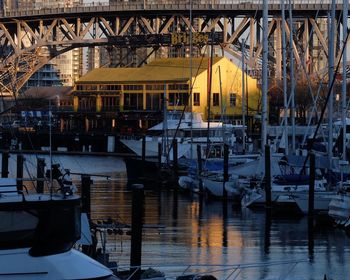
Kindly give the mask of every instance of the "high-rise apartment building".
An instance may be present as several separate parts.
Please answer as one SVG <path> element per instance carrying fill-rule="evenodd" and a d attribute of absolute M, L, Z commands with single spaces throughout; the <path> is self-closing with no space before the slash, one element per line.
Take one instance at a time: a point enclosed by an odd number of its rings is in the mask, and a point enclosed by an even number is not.
<path fill-rule="evenodd" d="M 60 55 L 51 60 L 52 65 L 56 68 L 60 79 L 64 86 L 72 86 L 74 81 L 78 79 L 82 75 L 83 65 L 83 52 L 81 48 L 71 50 Z M 34 9 L 43 8 L 68 7 L 72 7 L 80 5 L 83 3 L 83 0 L 2 0 L 2 7 L 9 10 L 14 9 Z M 42 54 L 44 54 L 47 50 L 43 49 Z M 57 36 L 64 36 L 61 34 L 57 34 Z"/>

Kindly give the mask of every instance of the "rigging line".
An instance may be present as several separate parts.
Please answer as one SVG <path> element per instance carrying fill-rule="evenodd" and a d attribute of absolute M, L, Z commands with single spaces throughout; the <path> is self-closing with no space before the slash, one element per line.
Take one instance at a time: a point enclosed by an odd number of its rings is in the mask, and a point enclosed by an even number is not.
<path fill-rule="evenodd" d="M 312 89 L 311 84 L 310 77 L 307 72 L 306 69 L 305 57 L 303 55 L 302 57 L 302 66 L 305 73 L 306 74 L 309 87 L 310 91 L 310 94 L 313 100 L 313 103 L 316 103 L 317 99 L 315 100 L 312 93 Z M 309 48 L 311 40 L 312 40 L 312 36 L 314 32 L 314 27 L 313 25 L 310 31 L 309 40 L 307 46 L 306 44 L 306 48 L 303 53 L 303 50 L 301 50 L 302 54 L 306 54 L 305 53 L 308 48 Z M 318 15 L 320 11 L 320 9 L 319 9 L 316 14 L 315 21 L 318 17 Z M 318 118 L 318 112 L 319 111 L 315 110 L 316 117 Z M 340 26 L 340 21 L 338 21 L 338 27 Z M 312 116 L 310 113 L 309 120 Z M 318 54 L 319 58 L 321 53 Z M 313 109 L 315 108 L 313 105 Z M 338 28 L 336 29 L 338 30 Z M 329 41 L 329 38 L 328 39 Z"/>
<path fill-rule="evenodd" d="M 321 81 L 318 86 L 316 98 L 312 107 L 311 113 L 315 111 L 317 112 L 317 103 L 320 98 L 321 100 L 321 94 L 323 87 L 324 89 L 324 85 Z M 310 129 L 312 118 L 312 116 L 310 116 L 308 122 L 308 127 L 307 131 L 304 135 L 302 143 L 302 145 L 304 145 L 306 141 L 307 135 L 311 128 Z M 323 129 L 321 129 L 322 137 L 324 139 L 325 139 L 325 135 Z M 327 74 L 324 74 L 324 78 L 323 76 L 321 80 L 322 81 L 326 78 Z M 316 121 L 318 121 L 318 115 L 315 116 L 317 117 Z"/>
<path fill-rule="evenodd" d="M 305 73 L 307 77 L 308 85 L 310 91 L 310 95 L 312 99 L 313 103 L 313 104 L 311 112 L 316 112 L 316 116 L 318 119 L 318 113 L 316 109 L 317 106 L 316 103 L 318 99 L 319 95 L 319 90 L 315 100 L 313 93 L 312 95 L 312 90 L 310 78 L 306 70 L 306 65 L 304 55 L 302 55 L 301 58 L 302 61 L 301 66 Z M 305 50 L 299 47 L 299 49 L 301 52 L 301 54 L 305 54 L 305 53 L 308 47 L 309 49 L 309 44 L 311 41 L 312 35 L 314 31 L 314 27 L 312 27 L 309 34 L 309 40 Z M 308 124 L 308 126 L 310 126 L 312 118 L 312 116 L 310 113 Z M 316 16 L 315 18 L 316 20 L 320 11 L 319 9 L 316 14 Z M 305 143 L 306 135 L 305 133 L 303 140 L 303 143 Z M 290 97 L 288 101 L 288 107 L 290 103 Z M 297 46 L 299 46 L 298 43 Z"/>
<path fill-rule="evenodd" d="M 305 158 L 302 169 L 301 168 L 300 174 L 302 174 L 305 170 L 306 165 L 307 161 L 309 158 L 309 153 L 311 150 L 316 139 L 316 136 L 319 129 L 327 107 L 328 102 L 330 98 L 332 91 L 336 78 L 341 62 L 341 59 L 337 62 L 337 63 L 335 71 L 334 71 L 331 83 L 329 87 L 327 96 L 323 107 L 321 113 L 320 118 L 317 124 L 316 129 L 313 136 L 311 140 L 307 146 L 307 150 L 308 152 Z M 342 56 L 346 48 L 346 44 L 343 44 L 341 51 L 340 59 Z M 348 28 L 345 42 L 347 42 L 350 32 L 350 28 L 349 30 Z"/>
<path fill-rule="evenodd" d="M 182 108 L 180 119 L 175 130 L 175 132 L 169 148 L 168 153 L 166 156 L 168 159 L 171 150 L 173 146 L 173 143 L 175 139 L 177 134 L 186 109 L 188 105 L 187 104 L 189 103 L 185 104 L 183 110 Z M 202 64 L 205 56 L 204 57 L 208 45 L 206 45 L 205 49 L 202 56 L 199 64 L 197 70 L 193 83 L 191 84 L 189 97 L 187 98 L 192 98 L 193 87 L 195 83 L 198 76 L 199 71 Z M 166 110 L 168 108 L 163 108 L 163 110 Z M 168 120 L 163 120 L 166 121 Z"/>
<path fill-rule="evenodd" d="M 302 55 L 301 56 L 301 66 L 307 78 L 308 86 L 310 91 L 307 91 L 309 92 L 312 99 L 314 106 L 311 108 L 313 108 L 312 113 L 315 108 L 316 114 L 317 119 L 318 117 L 318 112 L 317 112 L 315 104 L 317 100 L 314 99 L 314 95 L 312 93 L 312 88 L 309 74 L 307 72 L 305 58 L 304 56 L 309 46 L 312 39 L 312 35 L 314 34 L 314 29 L 313 25 L 309 33 L 309 37 L 308 41 L 306 45 L 306 49 L 301 48 L 299 44 L 296 44 L 296 46 L 299 46 L 299 49 Z M 294 28 L 290 27 L 290 32 L 292 32 L 291 36 L 292 36 L 293 39 L 295 34 Z M 316 13 L 315 20 L 319 17 L 320 9 L 319 8 Z M 310 126 L 312 116 L 310 113 L 309 119 L 308 126 Z M 283 120 L 279 127 L 282 127 L 285 121 Z M 289 108 L 290 101 L 290 97 L 287 103 Z M 287 20 L 286 22 L 282 22 L 282 24 L 288 24 Z M 304 134 L 304 139 L 306 138 Z M 294 38 L 293 41 L 295 43 Z M 300 68 L 300 64 L 299 67 L 297 68 Z M 323 2 L 322 0 L 321 3 Z"/>
<path fill-rule="evenodd" d="M 209 63 L 210 61 L 209 70 L 210 68 L 209 77 L 209 83 L 207 91 L 207 104 L 208 108 L 207 113 L 208 113 L 207 120 L 207 143 L 206 158 L 210 157 L 209 156 L 210 144 L 209 140 L 210 136 L 210 125 L 211 103 L 212 87 L 213 65 L 214 49 L 213 39 L 214 35 L 214 30 L 212 30 L 212 35 L 211 33 L 212 39 L 210 51 L 210 58 Z"/>

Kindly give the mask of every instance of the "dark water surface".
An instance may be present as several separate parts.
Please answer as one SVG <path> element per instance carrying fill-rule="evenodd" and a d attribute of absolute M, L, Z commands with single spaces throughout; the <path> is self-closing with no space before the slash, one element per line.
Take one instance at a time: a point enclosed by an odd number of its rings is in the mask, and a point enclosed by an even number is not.
<path fill-rule="evenodd" d="M 235 207 L 230 203 L 226 206 L 221 202 L 164 189 L 160 191 L 145 190 L 145 224 L 149 226 L 144 229 L 142 251 L 142 263 L 146 265 L 175 265 L 202 264 L 211 270 L 223 270 L 209 265 L 219 264 L 223 265 L 302 260 L 298 263 L 237 270 L 229 279 L 315 279 L 322 280 L 325 273 L 329 279 L 350 279 L 350 267 L 347 263 L 350 259 L 350 249 L 349 236 L 342 230 L 329 225 L 322 225 L 321 221 L 312 230 L 308 230 L 308 221 L 306 217 L 298 218 L 288 217 L 267 219 L 264 211 L 256 212 L 246 209 Z M 116 181 L 95 181 L 92 190 L 92 219 L 97 220 L 111 218 L 123 223 L 131 224 L 131 191 L 127 189 L 123 173 L 119 175 Z M 120 266 L 129 264 L 130 256 L 130 235 L 109 235 L 106 250 L 111 256 L 111 260 L 116 261 Z M 214 273 L 219 279 L 227 279 L 229 272 L 221 271 Z"/>

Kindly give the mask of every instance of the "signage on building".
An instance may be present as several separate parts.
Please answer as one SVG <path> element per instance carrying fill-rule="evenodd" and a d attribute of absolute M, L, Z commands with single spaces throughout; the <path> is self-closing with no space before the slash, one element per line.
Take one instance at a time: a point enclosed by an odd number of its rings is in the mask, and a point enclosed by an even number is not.
<path fill-rule="evenodd" d="M 160 34 L 132 35 L 116 36 L 108 36 L 108 43 L 114 45 L 121 46 L 142 47 L 161 46 L 190 45 L 190 39 L 192 36 L 192 44 L 195 45 L 218 44 L 223 42 L 223 32 L 193 32 L 191 37 L 189 33 L 181 32 L 174 32 L 176 33 Z"/>

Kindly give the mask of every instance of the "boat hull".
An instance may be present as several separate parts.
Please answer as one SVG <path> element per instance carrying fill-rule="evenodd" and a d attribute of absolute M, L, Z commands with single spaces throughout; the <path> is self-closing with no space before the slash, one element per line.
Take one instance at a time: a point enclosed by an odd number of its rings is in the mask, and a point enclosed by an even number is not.
<path fill-rule="evenodd" d="M 319 212 L 327 212 L 329 209 L 329 205 L 332 199 L 335 195 L 335 193 L 333 192 L 315 192 L 314 195 L 314 211 Z M 298 193 L 293 193 L 292 195 L 296 203 L 299 208 L 304 214 L 308 214 L 309 210 L 309 193 L 307 192 L 302 192 Z"/>
<path fill-rule="evenodd" d="M 177 182 L 177 177 L 174 171 L 169 167 L 160 166 L 158 162 L 149 160 L 142 161 L 142 159 L 138 158 L 126 158 L 124 159 L 126 166 L 127 176 L 128 182 L 128 186 L 132 186 L 134 184 L 142 184 L 146 187 L 154 188 L 155 187 L 159 187 L 163 185 L 175 185 Z"/>
<path fill-rule="evenodd" d="M 203 189 L 210 195 L 217 198 L 224 198 L 224 189 L 226 192 L 227 198 L 236 201 L 240 202 L 242 192 L 238 186 L 236 181 L 229 181 L 224 183 L 222 180 L 217 180 L 208 178 L 204 178 L 202 179 L 203 183 Z"/>
<path fill-rule="evenodd" d="M 45 279 L 96 279 L 109 276 L 108 280 L 117 279 L 119 278 L 114 277 L 112 271 L 96 261 L 78 251 L 73 249 L 64 253 L 39 257 L 32 257 L 28 252 L 30 248 L 20 248 L 22 249 L 2 250 L 0 252 L 0 279 L 38 279 L 36 280 Z"/>
<path fill-rule="evenodd" d="M 341 194 L 339 194 L 332 199 L 329 205 L 329 210 L 328 214 L 338 223 L 340 224 L 344 224 L 348 223 L 350 216 L 350 196 Z"/>

